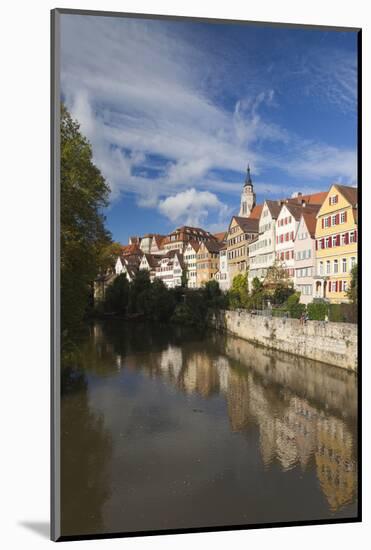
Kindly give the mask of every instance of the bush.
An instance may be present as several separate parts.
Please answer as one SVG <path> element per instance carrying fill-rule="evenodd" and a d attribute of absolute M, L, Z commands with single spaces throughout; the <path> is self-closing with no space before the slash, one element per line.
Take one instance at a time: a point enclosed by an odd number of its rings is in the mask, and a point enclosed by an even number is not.
<path fill-rule="evenodd" d="M 310 320 L 325 320 L 326 314 L 328 317 L 329 311 L 329 306 L 327 303 L 323 302 L 313 302 L 307 305 L 307 309 L 308 315 Z"/>
<path fill-rule="evenodd" d="M 287 311 L 288 311 L 291 318 L 300 318 L 303 313 L 305 313 L 306 309 L 305 303 L 304 305 L 299 302 L 300 298 L 300 293 L 295 293 L 288 297 L 286 304 L 287 304 Z"/>

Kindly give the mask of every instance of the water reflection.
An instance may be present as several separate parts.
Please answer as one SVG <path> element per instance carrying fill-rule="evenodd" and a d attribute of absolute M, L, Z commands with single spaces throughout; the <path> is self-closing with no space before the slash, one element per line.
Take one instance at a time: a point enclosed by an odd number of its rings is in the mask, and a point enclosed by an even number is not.
<path fill-rule="evenodd" d="M 353 374 L 306 360 L 256 347 L 242 340 L 218 334 L 199 335 L 190 330 L 113 322 L 103 325 L 95 325 L 83 351 L 85 373 L 91 384 L 90 398 L 75 409 L 64 402 L 64 425 L 74 425 L 74 433 L 85 433 L 86 440 L 94 442 L 91 449 L 86 445 L 82 451 L 89 460 L 81 485 L 100 487 L 101 527 L 106 530 L 130 530 L 300 520 L 355 516 L 357 467 L 356 446 L 356 380 Z M 136 507 L 134 492 L 148 500 L 157 499 L 156 504 Z M 137 468 L 138 480 L 134 483 L 122 473 L 129 468 Z M 138 471 L 148 473 L 147 485 L 142 487 Z M 170 457 L 167 471 L 158 466 L 165 457 Z M 64 444 L 73 455 L 74 442 L 66 440 Z M 192 493 L 193 502 L 197 493 L 199 505 L 188 505 Z M 173 495 L 178 512 L 173 512 L 171 504 Z M 120 506 L 127 511 L 124 516 L 116 511 Z M 179 450 L 185 441 L 187 456 Z M 129 509 L 137 511 L 131 517 L 126 513 Z M 121 420 L 115 419 L 121 406 Z M 161 484 L 152 479 L 157 475 Z M 92 529 L 93 521 L 86 527 Z"/>

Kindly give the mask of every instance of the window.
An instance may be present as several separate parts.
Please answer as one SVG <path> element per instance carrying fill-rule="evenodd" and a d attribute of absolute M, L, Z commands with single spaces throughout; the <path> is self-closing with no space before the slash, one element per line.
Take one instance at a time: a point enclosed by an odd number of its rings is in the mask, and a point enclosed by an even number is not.
<path fill-rule="evenodd" d="M 337 221 L 337 218 L 336 220 L 337 216 L 336 215 L 332 215 L 332 225 L 336 225 Z"/>
<path fill-rule="evenodd" d="M 329 248 L 330 244 L 330 237 L 326 237 L 325 242 L 325 248 Z"/>
<path fill-rule="evenodd" d="M 324 227 L 329 227 L 329 222 L 330 218 L 328 217 L 327 216 L 324 220 Z"/>
<path fill-rule="evenodd" d="M 343 281 L 343 286 L 342 284 L 343 288 L 343 292 L 346 292 L 347 290 L 347 281 Z"/>
<path fill-rule="evenodd" d="M 334 273 L 338 273 L 338 261 L 336 258 L 334 261 Z"/>
<path fill-rule="evenodd" d="M 346 235 L 345 233 L 341 235 L 341 245 L 345 245 L 346 243 Z"/>
<path fill-rule="evenodd" d="M 344 212 L 343 211 L 340 215 L 340 222 L 341 224 L 345 223 L 346 219 L 346 213 Z"/>
<path fill-rule="evenodd" d="M 329 274 L 331 273 L 331 264 L 329 260 L 327 260 L 326 263 L 326 273 Z"/>
<path fill-rule="evenodd" d="M 329 198 L 329 204 L 332 205 L 337 204 L 338 200 L 338 195 L 334 195 L 330 197 Z"/>
<path fill-rule="evenodd" d="M 351 257 L 350 262 L 350 269 L 351 269 L 355 266 L 356 262 L 356 258 L 355 257 Z"/>
<path fill-rule="evenodd" d="M 354 243 L 355 242 L 354 231 L 351 231 L 349 234 L 349 241 L 350 243 Z"/>
<path fill-rule="evenodd" d="M 335 247 L 336 247 L 337 243 L 337 236 L 332 236 L 332 246 Z"/>
<path fill-rule="evenodd" d="M 322 260 L 319 264 L 319 275 L 323 275 L 323 263 Z"/>
<path fill-rule="evenodd" d="M 347 270 L 347 262 L 346 258 L 343 258 L 342 261 L 342 272 L 346 272 Z"/>

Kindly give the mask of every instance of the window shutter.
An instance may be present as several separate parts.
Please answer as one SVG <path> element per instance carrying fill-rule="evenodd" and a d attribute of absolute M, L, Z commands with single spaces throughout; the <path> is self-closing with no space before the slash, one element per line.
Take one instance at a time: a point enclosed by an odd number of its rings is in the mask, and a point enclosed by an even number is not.
<path fill-rule="evenodd" d="M 342 292 L 342 282 L 340 279 L 339 284 L 339 292 Z"/>
<path fill-rule="evenodd" d="M 329 240 L 329 244 L 328 247 L 331 248 L 332 246 L 332 239 L 330 236 Z"/>
<path fill-rule="evenodd" d="M 347 222 L 347 211 L 345 211 L 344 214 L 344 221 Z"/>
<path fill-rule="evenodd" d="M 331 216 L 329 216 L 328 219 L 328 227 L 331 227 Z"/>
<path fill-rule="evenodd" d="M 336 240 L 336 246 L 340 246 L 340 235 L 341 234 L 337 235 Z"/>
<path fill-rule="evenodd" d="M 325 245 L 325 239 L 323 239 L 325 238 L 321 239 L 321 248 L 324 249 Z"/>
<path fill-rule="evenodd" d="M 318 242 L 316 239 L 315 244 L 315 249 L 318 250 Z"/>
<path fill-rule="evenodd" d="M 357 230 L 354 230 L 354 242 L 357 242 Z"/>
<path fill-rule="evenodd" d="M 335 284 L 335 292 L 339 291 L 338 290 L 338 281 L 336 281 Z"/>
<path fill-rule="evenodd" d="M 345 244 L 349 244 L 349 233 L 345 233 Z"/>
<path fill-rule="evenodd" d="M 339 225 L 339 214 L 337 214 L 336 217 L 335 221 L 337 225 L 338 223 Z"/>
<path fill-rule="evenodd" d="M 322 218 L 321 222 L 322 220 L 322 228 L 324 228 L 324 218 Z"/>
<path fill-rule="evenodd" d="M 331 197 L 329 197 L 329 205 L 331 205 Z"/>

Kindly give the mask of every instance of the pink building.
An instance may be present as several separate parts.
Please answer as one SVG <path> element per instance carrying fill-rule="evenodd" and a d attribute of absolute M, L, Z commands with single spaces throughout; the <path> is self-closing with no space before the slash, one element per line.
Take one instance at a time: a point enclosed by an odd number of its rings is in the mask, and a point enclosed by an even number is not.
<path fill-rule="evenodd" d="M 301 216 L 304 211 L 312 214 L 316 214 L 321 206 L 317 205 L 307 204 L 304 200 L 302 204 L 293 203 L 289 200 L 282 204 L 281 210 L 277 219 L 276 226 L 276 260 L 281 263 L 282 267 L 287 270 L 288 276 L 293 279 L 294 279 L 295 274 L 294 244 Z"/>
<path fill-rule="evenodd" d="M 315 242 L 316 214 L 308 212 L 303 212 L 300 218 L 296 235 L 294 242 L 294 283 L 295 289 L 301 293 L 300 302 L 306 304 L 312 301 L 314 292 L 315 260 Z"/>

